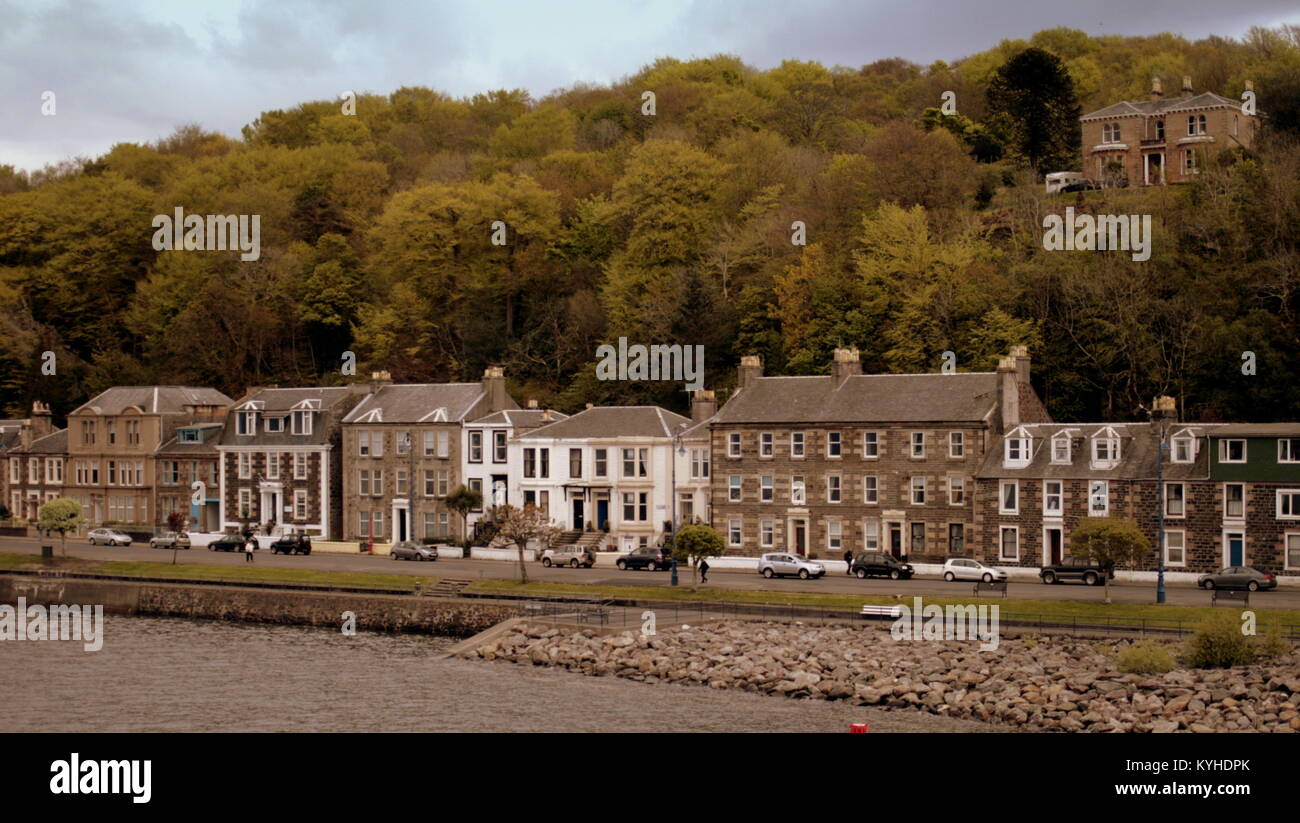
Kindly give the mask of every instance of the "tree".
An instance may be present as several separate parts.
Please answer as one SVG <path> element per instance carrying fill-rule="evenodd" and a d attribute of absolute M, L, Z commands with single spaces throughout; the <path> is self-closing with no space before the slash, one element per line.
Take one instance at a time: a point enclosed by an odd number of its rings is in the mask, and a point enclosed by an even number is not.
<path fill-rule="evenodd" d="M 554 525 L 546 512 L 535 506 L 527 505 L 521 509 L 507 504 L 496 508 L 496 518 L 500 526 L 499 535 L 517 546 L 520 583 L 528 583 L 524 552 L 530 542 L 537 541 L 541 549 L 549 548 L 551 541 L 561 532 L 560 528 Z"/>
<path fill-rule="evenodd" d="M 1037 48 L 1027 48 L 1009 58 L 994 74 L 989 83 L 987 96 L 991 111 L 1007 116 L 1012 124 L 1012 145 L 1017 154 L 1040 175 L 1050 171 L 1077 166 L 1079 158 L 1080 134 L 1078 122 L 1081 110 L 1071 77 L 1064 62 L 1053 53 Z"/>
<path fill-rule="evenodd" d="M 80 503 L 74 499 L 63 497 L 48 502 L 39 509 L 39 523 L 43 530 L 60 533 L 62 554 L 66 557 L 66 534 L 70 531 L 76 531 L 83 523 L 82 508 Z"/>
<path fill-rule="evenodd" d="M 698 581 L 698 562 L 704 558 L 722 556 L 724 549 L 723 540 L 717 532 L 707 525 L 698 524 L 685 526 L 678 531 L 674 543 L 674 555 L 678 560 L 689 561 L 692 566 L 693 583 Z"/>
<path fill-rule="evenodd" d="M 167 529 L 173 533 L 173 555 L 172 562 L 175 566 L 177 559 L 177 553 L 179 548 L 177 537 L 185 528 L 187 519 L 185 515 L 180 512 L 172 512 L 167 515 L 166 519 Z"/>
<path fill-rule="evenodd" d="M 464 485 L 460 485 L 442 500 L 447 508 L 461 516 L 462 520 L 462 545 L 468 549 L 470 542 L 467 521 L 468 514 L 472 511 L 479 510 L 483 504 L 483 496 L 480 490 L 471 489 Z"/>
<path fill-rule="evenodd" d="M 1071 551 L 1074 556 L 1096 563 L 1104 569 L 1105 603 L 1111 604 L 1109 591 L 1110 575 L 1116 565 L 1135 565 L 1151 552 L 1150 543 L 1133 521 L 1121 518 L 1101 517 L 1088 517 L 1074 530 L 1070 537 Z"/>

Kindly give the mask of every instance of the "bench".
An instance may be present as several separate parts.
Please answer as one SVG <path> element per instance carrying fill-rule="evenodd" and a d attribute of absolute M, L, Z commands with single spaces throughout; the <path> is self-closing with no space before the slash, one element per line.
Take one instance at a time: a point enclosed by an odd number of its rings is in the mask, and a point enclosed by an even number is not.
<path fill-rule="evenodd" d="M 1245 590 L 1233 590 L 1216 588 L 1211 591 L 1211 606 L 1216 605 L 1219 599 L 1242 602 L 1245 605 L 1249 606 L 1249 591 Z"/>
<path fill-rule="evenodd" d="M 974 583 L 973 595 L 978 596 L 983 592 L 1001 592 L 1002 597 L 1007 597 L 1007 580 L 997 580 L 986 582 L 981 580 Z"/>
<path fill-rule="evenodd" d="M 899 617 L 900 612 L 900 606 L 888 606 L 864 605 L 859 615 L 864 618 L 890 619 Z"/>

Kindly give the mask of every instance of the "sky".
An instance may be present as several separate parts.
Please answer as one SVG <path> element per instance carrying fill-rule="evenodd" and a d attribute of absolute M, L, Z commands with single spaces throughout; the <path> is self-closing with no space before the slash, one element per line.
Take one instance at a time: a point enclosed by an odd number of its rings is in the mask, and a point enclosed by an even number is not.
<path fill-rule="evenodd" d="M 190 121 L 234 137 L 261 112 L 317 99 L 337 99 L 344 91 L 387 93 L 405 85 L 426 86 L 457 96 L 498 88 L 527 88 L 535 98 L 576 83 L 604 84 L 628 76 L 662 55 L 686 59 L 727 52 L 762 70 L 792 58 L 855 67 L 888 57 L 902 57 L 921 64 L 956 59 L 1045 28 L 1068 26 L 1092 33 L 1136 35 L 1172 31 L 1195 40 L 1211 34 L 1240 38 L 1250 27 L 1300 23 L 1300 0 L 1090 0 L 1086 3 L 1039 0 L 914 0 L 907 2 L 832 0 L 534 0 L 461 2 L 182 0 L 0 0 L 0 163 L 30 170 L 74 156 L 97 157 L 118 142 L 152 142 Z M 46 92 L 54 92 L 54 115 L 46 115 Z"/>

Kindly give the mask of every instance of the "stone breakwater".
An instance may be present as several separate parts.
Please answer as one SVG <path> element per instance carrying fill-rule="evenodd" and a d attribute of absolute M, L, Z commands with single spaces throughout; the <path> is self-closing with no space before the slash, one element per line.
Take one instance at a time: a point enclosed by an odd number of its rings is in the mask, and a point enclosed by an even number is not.
<path fill-rule="evenodd" d="M 476 649 L 482 659 L 561 667 L 591 675 L 620 677 L 647 682 L 670 682 L 898 709 L 909 709 L 1042 731 L 1147 732 L 1300 731 L 1300 653 L 1293 652 L 1270 663 L 1225 670 L 1179 669 L 1158 677 L 1117 672 L 1114 655 L 1125 641 L 1088 642 L 1066 637 L 1003 638 L 997 652 L 981 652 L 975 644 L 893 641 L 886 629 L 853 627 L 817 627 L 769 623 L 726 623 L 670 630 L 648 637 L 631 632 L 600 637 L 591 632 L 565 633 L 541 625 L 522 625 Z"/>

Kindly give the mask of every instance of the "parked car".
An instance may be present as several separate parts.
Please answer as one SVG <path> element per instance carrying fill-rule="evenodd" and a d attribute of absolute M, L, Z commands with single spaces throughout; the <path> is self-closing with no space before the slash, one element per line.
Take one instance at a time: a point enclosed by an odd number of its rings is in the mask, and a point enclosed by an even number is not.
<path fill-rule="evenodd" d="M 1277 579 L 1272 573 L 1265 573 L 1251 567 L 1239 566 L 1231 566 L 1214 573 L 1203 575 L 1198 580 L 1198 586 L 1207 589 L 1244 589 L 1252 592 L 1264 589 L 1272 589 L 1277 587 Z"/>
<path fill-rule="evenodd" d="M 1082 582 L 1086 585 L 1102 585 L 1107 578 L 1114 579 L 1114 568 L 1106 568 L 1095 562 L 1075 557 L 1069 557 L 1060 562 L 1043 567 L 1040 571 L 1040 577 L 1044 583 L 1049 584 L 1072 580 Z"/>
<path fill-rule="evenodd" d="M 1069 183 L 1058 190 L 1064 193 L 1070 193 L 1079 191 L 1096 190 L 1100 189 L 1100 185 L 1092 180 L 1085 179 Z"/>
<path fill-rule="evenodd" d="M 818 562 L 808 560 L 793 554 L 783 553 L 769 553 L 761 556 L 758 567 L 759 573 L 766 578 L 790 576 L 797 576 L 802 579 L 806 579 L 825 576 L 826 571 L 824 565 Z"/>
<path fill-rule="evenodd" d="M 245 546 L 246 540 L 243 536 L 235 534 L 228 534 L 208 544 L 210 551 L 229 551 L 236 552 L 243 551 Z"/>
<path fill-rule="evenodd" d="M 914 567 L 884 552 L 862 552 L 855 557 L 849 570 L 860 579 L 864 579 L 868 577 L 887 577 L 894 580 L 903 579 L 910 579 L 915 573 Z"/>
<path fill-rule="evenodd" d="M 439 558 L 436 547 L 432 545 L 425 545 L 410 541 L 402 541 L 394 545 L 389 552 L 394 560 L 435 561 Z"/>
<path fill-rule="evenodd" d="M 189 535 L 183 532 L 178 533 L 174 532 L 165 532 L 160 535 L 151 538 L 149 544 L 151 548 L 173 549 L 183 549 L 187 550 L 191 548 L 191 543 Z"/>
<path fill-rule="evenodd" d="M 570 545 L 545 550 L 541 563 L 546 567 L 557 566 L 568 566 L 572 568 L 584 567 L 591 568 L 595 564 L 594 555 L 585 548 L 577 545 Z"/>
<path fill-rule="evenodd" d="M 296 533 L 283 536 L 271 544 L 270 549 L 272 553 L 310 555 L 312 547 L 310 537 L 304 534 Z"/>
<path fill-rule="evenodd" d="M 977 560 L 969 558 L 950 558 L 945 562 L 943 572 L 943 579 L 950 582 L 959 580 L 991 582 L 1006 580 L 1009 576 L 1003 570 L 988 566 Z"/>
<path fill-rule="evenodd" d="M 88 533 L 89 545 L 130 546 L 131 542 L 131 538 L 123 532 L 109 528 L 100 528 L 92 530 Z"/>
<path fill-rule="evenodd" d="M 620 570 L 635 569 L 646 569 L 653 571 L 669 569 L 672 564 L 672 556 L 670 551 L 665 548 L 650 546 L 643 546 L 637 548 L 617 561 L 616 565 Z"/>

